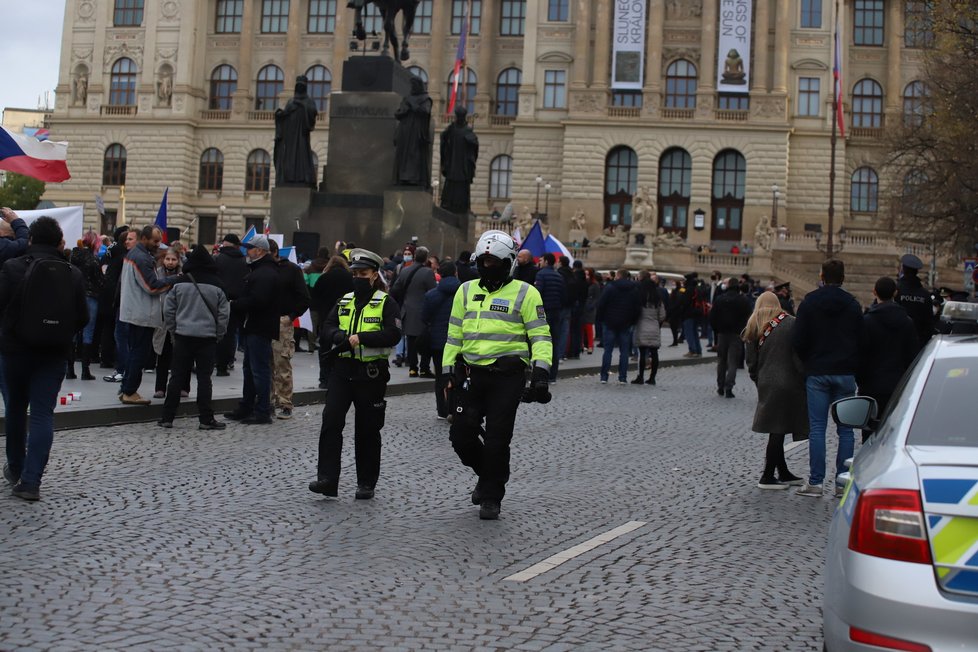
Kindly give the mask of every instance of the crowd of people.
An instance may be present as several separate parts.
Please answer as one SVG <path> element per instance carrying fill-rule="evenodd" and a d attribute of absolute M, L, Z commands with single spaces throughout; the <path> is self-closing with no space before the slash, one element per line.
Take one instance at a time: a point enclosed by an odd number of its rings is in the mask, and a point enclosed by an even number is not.
<path fill-rule="evenodd" d="M 372 499 L 380 471 L 380 451 L 391 365 L 407 368 L 407 377 L 434 378 L 435 415 L 451 424 L 452 447 L 479 478 L 472 496 L 483 518 L 497 518 L 508 477 L 509 442 L 519 401 L 547 402 L 561 363 L 603 349 L 599 381 L 608 384 L 617 348 L 616 382 L 626 384 L 631 359 L 638 361 L 634 385 L 656 385 L 662 334 L 672 332 L 672 346 L 687 345 L 686 358 L 702 357 L 704 345 L 717 355 L 716 394 L 732 400 L 738 370 L 744 366 L 757 386 L 758 401 L 752 430 L 769 435 L 759 487 L 772 490 L 799 484 L 801 496 L 821 496 L 825 470 L 825 433 L 830 402 L 859 391 L 875 398 L 883 411 L 900 377 L 934 329 L 932 305 L 916 274 L 922 265 L 913 255 L 902 258 L 900 281 L 882 277 L 875 286 L 876 303 L 865 313 L 845 289 L 843 262 L 831 259 L 822 266 L 822 286 L 805 297 L 796 314 L 789 284 L 762 284 L 747 276 L 725 278 L 715 271 L 706 282 L 696 272 L 664 278 L 650 271 L 604 273 L 549 253 L 536 259 L 504 233 L 492 230 L 481 237 L 475 251 L 440 258 L 414 240 L 386 257 L 341 241 L 297 265 L 281 255 L 274 239 L 258 234 L 245 243 L 229 232 L 216 247 L 165 244 L 159 227 L 119 228 L 108 238 L 89 232 L 69 250 L 56 220 L 40 218 L 29 227 L 7 208 L 0 223 L 0 383 L 6 408 L 7 460 L 3 473 L 19 497 L 36 501 L 53 436 L 53 408 L 63 378 L 75 378 L 75 361 L 81 360 L 81 380 L 94 380 L 93 363 L 109 370 L 102 380 L 119 384 L 119 400 L 127 406 L 152 403 L 140 394 L 144 370 L 155 369 L 154 399 L 164 399 L 160 427 L 171 428 L 181 400 L 188 397 L 194 375 L 199 429 L 224 430 L 212 407 L 212 375 L 228 376 L 240 359 L 243 387 L 239 405 L 223 417 L 245 424 L 269 424 L 293 416 L 292 359 L 304 340 L 319 357 L 319 387 L 326 390 L 316 479 L 308 488 L 322 496 L 337 496 L 345 414 L 354 407 L 358 499 Z M 807 481 L 789 472 L 784 457 L 784 438 L 809 439 L 810 469 Z M 837 470 L 854 449 L 853 432 L 841 427 Z M 298 328 L 299 318 L 310 311 L 311 329 Z M 57 301 L 30 301 L 31 296 L 54 297 Z"/>

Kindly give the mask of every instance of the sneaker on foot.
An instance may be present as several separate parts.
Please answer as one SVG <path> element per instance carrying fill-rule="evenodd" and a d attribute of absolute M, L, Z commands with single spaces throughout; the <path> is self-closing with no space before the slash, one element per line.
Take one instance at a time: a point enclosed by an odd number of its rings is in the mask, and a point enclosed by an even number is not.
<path fill-rule="evenodd" d="M 290 408 L 283 408 L 277 413 L 276 418 L 284 420 L 291 419 L 293 415 L 293 410 Z"/>
<path fill-rule="evenodd" d="M 120 397 L 121 402 L 126 405 L 151 405 L 151 400 L 142 398 L 137 391 L 133 393 L 128 395 L 123 393 Z"/>
<path fill-rule="evenodd" d="M 321 479 L 311 482 L 308 486 L 309 490 L 314 493 L 320 494 L 324 496 L 334 498 L 338 497 L 338 480 Z"/>
<path fill-rule="evenodd" d="M 787 489 L 788 485 L 772 477 L 770 478 L 766 478 L 762 477 L 758 483 L 757 487 L 764 490 L 780 490 Z"/>
<path fill-rule="evenodd" d="M 370 485 L 358 485 L 355 494 L 355 499 L 360 500 L 368 500 L 374 498 L 375 491 L 374 487 Z"/>
<path fill-rule="evenodd" d="M 409 377 L 414 378 L 418 377 L 418 371 L 415 369 L 410 369 L 409 372 Z"/>
<path fill-rule="evenodd" d="M 822 485 L 803 484 L 795 493 L 795 495 L 809 497 L 822 497 Z"/>
<path fill-rule="evenodd" d="M 110 375 L 103 376 L 103 380 L 107 382 L 122 382 L 123 374 L 118 372 Z"/>
<path fill-rule="evenodd" d="M 226 423 L 215 420 L 211 420 L 210 422 L 203 422 L 199 424 L 198 429 L 201 430 L 221 430 L 226 429 L 227 425 Z"/>
<path fill-rule="evenodd" d="M 12 494 L 17 497 L 29 501 L 38 501 L 40 498 L 39 487 L 31 487 L 21 482 L 12 487 Z"/>
<path fill-rule="evenodd" d="M 778 474 L 778 479 L 780 482 L 789 486 L 801 486 L 805 484 L 803 479 L 790 473 L 791 472 L 786 472 Z"/>
<path fill-rule="evenodd" d="M 488 499 L 481 502 L 479 516 L 483 520 L 498 520 L 501 506 L 499 501 L 498 501 Z"/>

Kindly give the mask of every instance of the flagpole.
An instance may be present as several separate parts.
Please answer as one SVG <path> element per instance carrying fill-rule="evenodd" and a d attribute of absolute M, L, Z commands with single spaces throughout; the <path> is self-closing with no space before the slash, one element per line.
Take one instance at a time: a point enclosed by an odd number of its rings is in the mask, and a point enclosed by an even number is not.
<path fill-rule="evenodd" d="M 462 94 L 463 106 L 467 108 L 467 88 L 468 72 L 467 51 L 468 41 L 471 36 L 471 21 L 473 6 L 473 0 L 468 0 L 467 16 L 465 22 L 465 28 L 466 32 L 465 37 L 465 51 L 463 51 L 463 66 L 460 72 L 465 74 L 464 80 L 462 84 Z"/>
<path fill-rule="evenodd" d="M 833 90 L 831 148 L 829 201 L 828 216 L 828 229 L 826 249 L 827 258 L 831 258 L 833 253 L 833 236 L 835 209 L 834 202 L 835 195 L 837 138 L 838 120 L 838 94 L 841 83 L 841 61 L 836 60 L 835 64 L 839 71 L 837 80 L 833 74 Z M 836 32 L 833 44 L 833 57 L 838 59 L 841 47 L 839 31 L 839 4 L 837 0 L 835 4 L 836 22 Z"/>

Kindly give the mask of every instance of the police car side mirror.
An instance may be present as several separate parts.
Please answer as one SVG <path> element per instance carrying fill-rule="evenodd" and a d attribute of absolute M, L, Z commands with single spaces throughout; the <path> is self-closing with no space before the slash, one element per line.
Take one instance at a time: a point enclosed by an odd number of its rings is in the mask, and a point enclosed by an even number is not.
<path fill-rule="evenodd" d="M 863 429 L 872 424 L 877 415 L 877 404 L 875 399 L 862 396 L 856 396 L 839 400 L 832 404 L 831 413 L 833 420 L 837 425 Z"/>

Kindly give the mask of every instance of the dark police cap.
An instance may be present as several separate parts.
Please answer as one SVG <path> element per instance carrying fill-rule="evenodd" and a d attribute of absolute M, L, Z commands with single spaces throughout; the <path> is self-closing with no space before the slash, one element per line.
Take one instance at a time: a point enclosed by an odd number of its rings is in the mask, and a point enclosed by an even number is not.
<path fill-rule="evenodd" d="M 242 244 L 238 235 L 234 233 L 229 233 L 224 236 L 222 241 L 231 243 L 232 245 L 239 246 Z"/>
<path fill-rule="evenodd" d="M 916 255 L 910 254 L 906 254 L 900 258 L 900 265 L 908 269 L 919 270 L 923 268 L 923 263 Z"/>
<path fill-rule="evenodd" d="M 365 249 L 354 249 L 349 252 L 350 269 L 371 269 L 376 271 L 380 269 L 384 263 L 382 258 L 378 255 Z"/>

